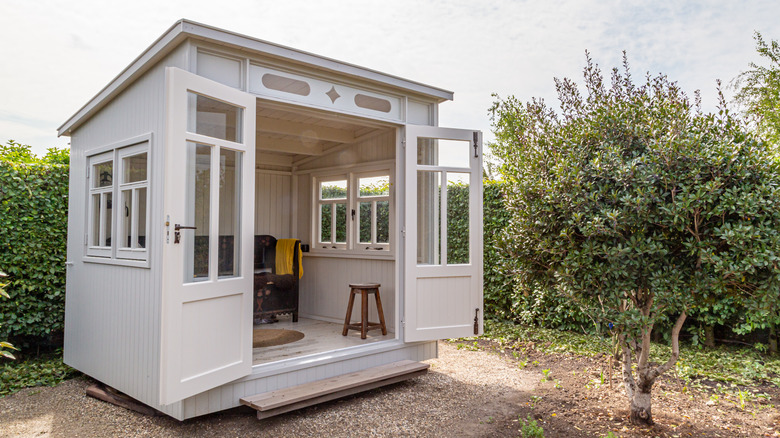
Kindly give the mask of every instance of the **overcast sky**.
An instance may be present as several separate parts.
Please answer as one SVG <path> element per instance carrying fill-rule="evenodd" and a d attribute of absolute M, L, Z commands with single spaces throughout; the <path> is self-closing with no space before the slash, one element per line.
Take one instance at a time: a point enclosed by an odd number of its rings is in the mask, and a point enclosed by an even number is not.
<path fill-rule="evenodd" d="M 715 79 L 728 83 L 752 61 L 758 61 L 752 34 L 757 29 L 768 39 L 780 39 L 780 0 L 740 1 L 686 1 L 548 0 L 398 1 L 194 0 L 176 1 L 0 0 L 0 143 L 12 139 L 32 146 L 38 154 L 53 146 L 67 147 L 68 137 L 57 138 L 55 129 L 71 116 L 177 20 L 185 18 L 454 91 L 456 100 L 441 105 L 440 126 L 480 129 L 491 139 L 488 110 L 496 93 L 503 97 L 513 95 L 524 101 L 537 97 L 555 100 L 553 77 L 580 78 L 586 48 L 605 71 L 620 64 L 621 52 L 626 49 L 635 77 L 645 72 L 666 74 L 690 93 L 701 88 L 705 110 L 715 109 Z"/>

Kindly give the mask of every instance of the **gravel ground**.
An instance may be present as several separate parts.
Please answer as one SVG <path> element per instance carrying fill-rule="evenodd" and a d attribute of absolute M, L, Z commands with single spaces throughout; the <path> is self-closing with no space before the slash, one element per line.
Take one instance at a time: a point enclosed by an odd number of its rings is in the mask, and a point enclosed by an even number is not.
<path fill-rule="evenodd" d="M 74 379 L 52 388 L 30 388 L 0 400 L 0 437 L 186 437 L 391 437 L 404 436 L 427 437 L 491 436 L 518 436 L 517 427 L 511 427 L 511 417 L 517 418 L 519 407 L 540 380 L 527 373 L 522 373 L 513 365 L 497 355 L 481 351 L 458 350 L 453 344 L 439 342 L 439 359 L 429 361 L 432 366 L 428 374 L 409 381 L 264 420 L 257 420 L 250 408 L 241 408 L 180 422 L 167 417 L 147 417 L 85 396 L 85 390 L 92 382 L 86 379 Z"/>

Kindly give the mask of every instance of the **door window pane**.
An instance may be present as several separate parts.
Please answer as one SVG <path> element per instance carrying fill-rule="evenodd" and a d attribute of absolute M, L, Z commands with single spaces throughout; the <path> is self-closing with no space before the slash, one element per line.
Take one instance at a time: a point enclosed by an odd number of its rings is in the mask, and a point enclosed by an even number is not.
<path fill-rule="evenodd" d="M 337 181 L 332 181 L 322 182 L 320 186 L 320 199 L 324 200 L 331 199 L 347 199 L 347 180 L 339 180 Z"/>
<path fill-rule="evenodd" d="M 185 282 L 201 281 L 209 278 L 210 232 L 210 199 L 211 177 L 211 146 L 187 142 L 187 208 L 186 223 L 179 225 L 186 226 L 195 226 L 195 230 L 186 229 L 180 230 L 182 244 L 186 245 Z"/>
<path fill-rule="evenodd" d="M 240 210 L 241 174 L 241 162 L 242 154 L 236 151 L 221 149 L 219 168 L 220 175 L 219 204 L 219 244 L 218 257 L 219 277 L 229 277 L 238 275 L 240 239 L 238 238 L 240 229 Z"/>
<path fill-rule="evenodd" d="M 93 166 L 93 174 L 92 178 L 93 182 L 93 187 L 108 187 L 112 186 L 113 180 L 113 161 L 107 161 L 105 162 L 99 163 Z"/>
<path fill-rule="evenodd" d="M 147 152 L 122 158 L 123 174 L 123 179 L 122 183 L 130 183 L 144 181 L 147 179 Z"/>
<path fill-rule="evenodd" d="M 471 155 L 471 142 L 459 140 L 447 140 L 424 138 L 418 138 L 417 165 L 432 165 L 446 167 L 452 167 L 469 168 Z"/>
<path fill-rule="evenodd" d="M 441 205 L 441 172 L 437 171 L 417 171 L 418 180 L 417 189 L 417 227 L 418 231 L 417 238 L 417 260 L 419 265 L 436 265 L 441 264 L 441 223 L 440 219 Z"/>
<path fill-rule="evenodd" d="M 242 123 L 243 109 L 208 97 L 188 92 L 188 106 L 189 110 L 187 130 L 199 134 L 235 142 L 243 142 L 241 128 Z"/>
<path fill-rule="evenodd" d="M 469 178 L 470 174 L 466 173 L 447 172 L 447 264 L 466 264 L 470 262 L 469 251 L 469 219 L 470 215 L 469 200 Z"/>

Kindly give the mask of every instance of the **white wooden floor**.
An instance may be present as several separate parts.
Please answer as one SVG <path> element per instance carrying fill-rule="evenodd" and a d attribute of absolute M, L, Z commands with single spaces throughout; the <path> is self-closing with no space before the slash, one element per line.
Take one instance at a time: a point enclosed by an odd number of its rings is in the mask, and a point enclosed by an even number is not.
<path fill-rule="evenodd" d="M 383 337 L 380 329 L 370 330 L 367 334 L 367 339 L 361 340 L 359 331 L 350 330 L 348 336 L 342 336 L 343 324 L 338 324 L 317 320 L 299 317 L 298 322 L 293 323 L 290 315 L 279 316 L 279 323 L 255 325 L 254 329 L 292 329 L 304 333 L 304 338 L 298 341 L 278 346 L 259 348 L 253 349 L 253 365 L 272 362 L 290 358 L 336 350 L 344 348 L 395 339 L 395 334 L 390 331 Z"/>

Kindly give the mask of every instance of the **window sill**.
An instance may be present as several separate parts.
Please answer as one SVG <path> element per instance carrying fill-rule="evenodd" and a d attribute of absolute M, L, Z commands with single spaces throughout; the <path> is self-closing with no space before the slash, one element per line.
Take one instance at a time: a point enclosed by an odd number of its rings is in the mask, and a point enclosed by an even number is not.
<path fill-rule="evenodd" d="M 130 267 L 145 268 L 150 268 L 150 264 L 149 260 L 141 260 L 121 259 L 117 259 L 105 257 L 86 256 L 81 259 L 85 263 L 103 264 L 110 265 Z"/>
<path fill-rule="evenodd" d="M 395 261 L 395 255 L 389 251 L 375 251 L 371 252 L 364 250 L 366 252 L 360 252 L 356 250 L 351 251 L 334 249 L 335 250 L 319 250 L 313 249 L 309 252 L 303 253 L 304 257 L 314 257 L 352 259 L 361 259 L 382 260 Z"/>

